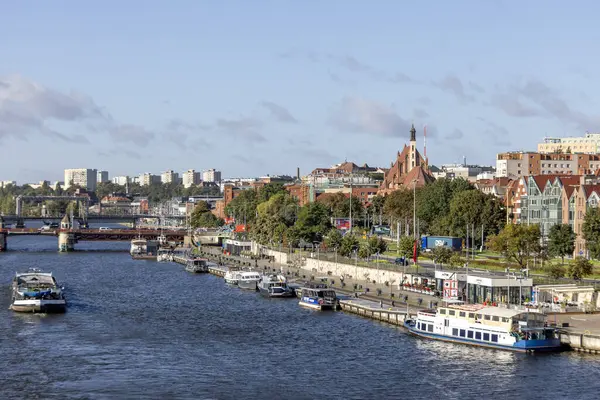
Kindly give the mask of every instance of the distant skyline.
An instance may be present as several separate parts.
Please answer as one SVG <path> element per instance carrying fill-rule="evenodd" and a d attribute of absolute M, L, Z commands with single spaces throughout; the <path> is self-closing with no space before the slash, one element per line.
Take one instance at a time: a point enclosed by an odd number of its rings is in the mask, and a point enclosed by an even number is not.
<path fill-rule="evenodd" d="M 599 83 L 593 76 L 600 30 L 594 28 L 600 3 L 583 0 L 570 4 L 556 0 L 504 1 L 405 2 L 386 0 L 376 2 L 318 1 L 179 1 L 172 3 L 134 0 L 126 2 L 110 0 L 98 3 L 66 2 L 0 2 L 0 179 L 31 183 L 41 179 L 61 180 L 65 168 L 93 168 L 110 171 L 111 176 L 217 168 L 225 177 L 294 174 L 299 166 L 303 175 L 316 167 L 347 161 L 387 167 L 408 140 L 410 123 L 416 124 L 419 149 L 423 149 L 423 127 L 427 125 L 427 154 L 432 164 L 463 162 L 494 165 L 497 152 L 535 149 L 544 136 L 577 136 L 600 131 Z"/>

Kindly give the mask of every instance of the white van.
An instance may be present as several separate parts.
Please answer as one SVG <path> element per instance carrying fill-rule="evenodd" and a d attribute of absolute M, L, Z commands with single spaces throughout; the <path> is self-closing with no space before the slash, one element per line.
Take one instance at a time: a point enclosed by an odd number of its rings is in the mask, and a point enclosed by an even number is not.
<path fill-rule="evenodd" d="M 99 230 L 102 231 L 108 231 L 112 229 L 108 227 L 107 227 L 100 227 Z"/>

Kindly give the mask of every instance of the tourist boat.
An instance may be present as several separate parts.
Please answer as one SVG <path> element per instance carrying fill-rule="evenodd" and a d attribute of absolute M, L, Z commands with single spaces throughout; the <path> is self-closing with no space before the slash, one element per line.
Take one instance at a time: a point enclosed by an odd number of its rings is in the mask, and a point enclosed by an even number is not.
<path fill-rule="evenodd" d="M 138 238 L 137 239 L 133 239 L 131 242 L 130 249 L 130 253 L 132 256 L 135 255 L 142 255 L 147 253 L 147 239 Z"/>
<path fill-rule="evenodd" d="M 259 291 L 263 296 L 270 297 L 294 297 L 294 291 L 287 284 L 287 280 L 284 275 L 278 274 L 270 274 L 268 275 L 263 275 L 257 286 Z"/>
<path fill-rule="evenodd" d="M 337 309 L 337 298 L 334 290 L 326 288 L 305 288 L 307 287 L 301 289 L 301 295 L 299 305 L 305 307 L 318 310 L 333 310 Z"/>
<path fill-rule="evenodd" d="M 239 276 L 237 284 L 241 289 L 257 290 L 258 283 L 261 279 L 261 275 L 257 272 L 251 271 L 242 271 Z"/>
<path fill-rule="evenodd" d="M 157 261 L 160 262 L 172 262 L 173 260 L 173 254 L 170 248 L 159 248 L 157 254 Z"/>
<path fill-rule="evenodd" d="M 195 273 L 208 272 L 208 268 L 207 259 L 199 258 L 191 258 L 187 260 L 185 268 L 186 271 Z"/>
<path fill-rule="evenodd" d="M 42 313 L 56 313 L 65 312 L 66 308 L 66 300 L 62 291 L 52 273 L 46 273 L 36 269 L 30 269 L 28 272 L 16 274 L 13 280 L 12 291 L 12 302 L 10 309 L 17 312 Z"/>
<path fill-rule="evenodd" d="M 406 320 L 404 325 L 412 334 L 426 338 L 498 349 L 522 352 L 547 351 L 556 351 L 561 349 L 560 339 L 556 336 L 556 329 L 545 326 L 545 315 L 539 313 L 522 311 L 481 305 L 450 305 L 445 307 L 440 307 L 436 310 L 423 310 L 418 312 L 416 318 Z"/>
<path fill-rule="evenodd" d="M 227 284 L 233 285 L 237 285 L 240 277 L 241 273 L 240 269 L 236 267 L 229 267 L 224 276 L 224 279 Z"/>

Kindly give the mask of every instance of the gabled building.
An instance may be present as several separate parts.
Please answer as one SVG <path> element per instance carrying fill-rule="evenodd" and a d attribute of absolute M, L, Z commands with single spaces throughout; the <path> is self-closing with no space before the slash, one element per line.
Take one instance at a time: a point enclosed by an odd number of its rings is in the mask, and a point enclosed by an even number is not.
<path fill-rule="evenodd" d="M 572 225 L 573 225 L 576 236 L 574 256 L 588 256 L 588 253 L 585 240 L 583 236 L 583 225 L 588 208 L 596 208 L 600 203 L 600 185 L 596 184 L 582 184 L 574 192 L 572 196 L 574 204 L 574 217 Z"/>
<path fill-rule="evenodd" d="M 378 194 L 382 195 L 386 195 L 396 190 L 404 188 L 412 188 L 413 186 L 420 187 L 435 180 L 430 172 L 427 159 L 423 157 L 417 149 L 416 136 L 416 131 L 413 124 L 410 131 L 410 139 L 409 146 L 405 145 L 401 152 L 397 152 L 396 160 L 392 164 L 390 168 L 385 174 L 384 179 L 379 188 Z"/>

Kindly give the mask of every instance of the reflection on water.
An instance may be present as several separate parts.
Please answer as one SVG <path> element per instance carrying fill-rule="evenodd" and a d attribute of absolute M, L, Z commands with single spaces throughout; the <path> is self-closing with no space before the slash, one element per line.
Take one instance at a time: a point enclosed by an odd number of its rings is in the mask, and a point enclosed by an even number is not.
<path fill-rule="evenodd" d="M 299 307 L 296 299 L 265 299 L 254 293 L 227 286 L 222 279 L 213 276 L 188 274 L 177 264 L 133 261 L 126 253 L 128 243 L 88 243 L 84 245 L 104 251 L 57 254 L 56 241 L 45 238 L 29 238 L 19 243 L 8 242 L 14 251 L 0 255 L 0 377 L 2 398 L 80 398 L 103 399 L 153 398 L 202 399 L 288 398 L 293 399 L 335 398 L 352 399 L 380 398 L 395 399 L 452 398 L 462 399 L 534 397 L 597 399 L 594 385 L 600 375 L 600 358 L 579 353 L 540 355 L 518 354 L 425 340 L 407 335 L 402 329 L 339 312 L 319 313 Z M 34 266 L 53 271 L 66 290 L 69 307 L 66 314 L 45 316 L 16 314 L 9 311 L 11 277 L 21 266 Z"/>

